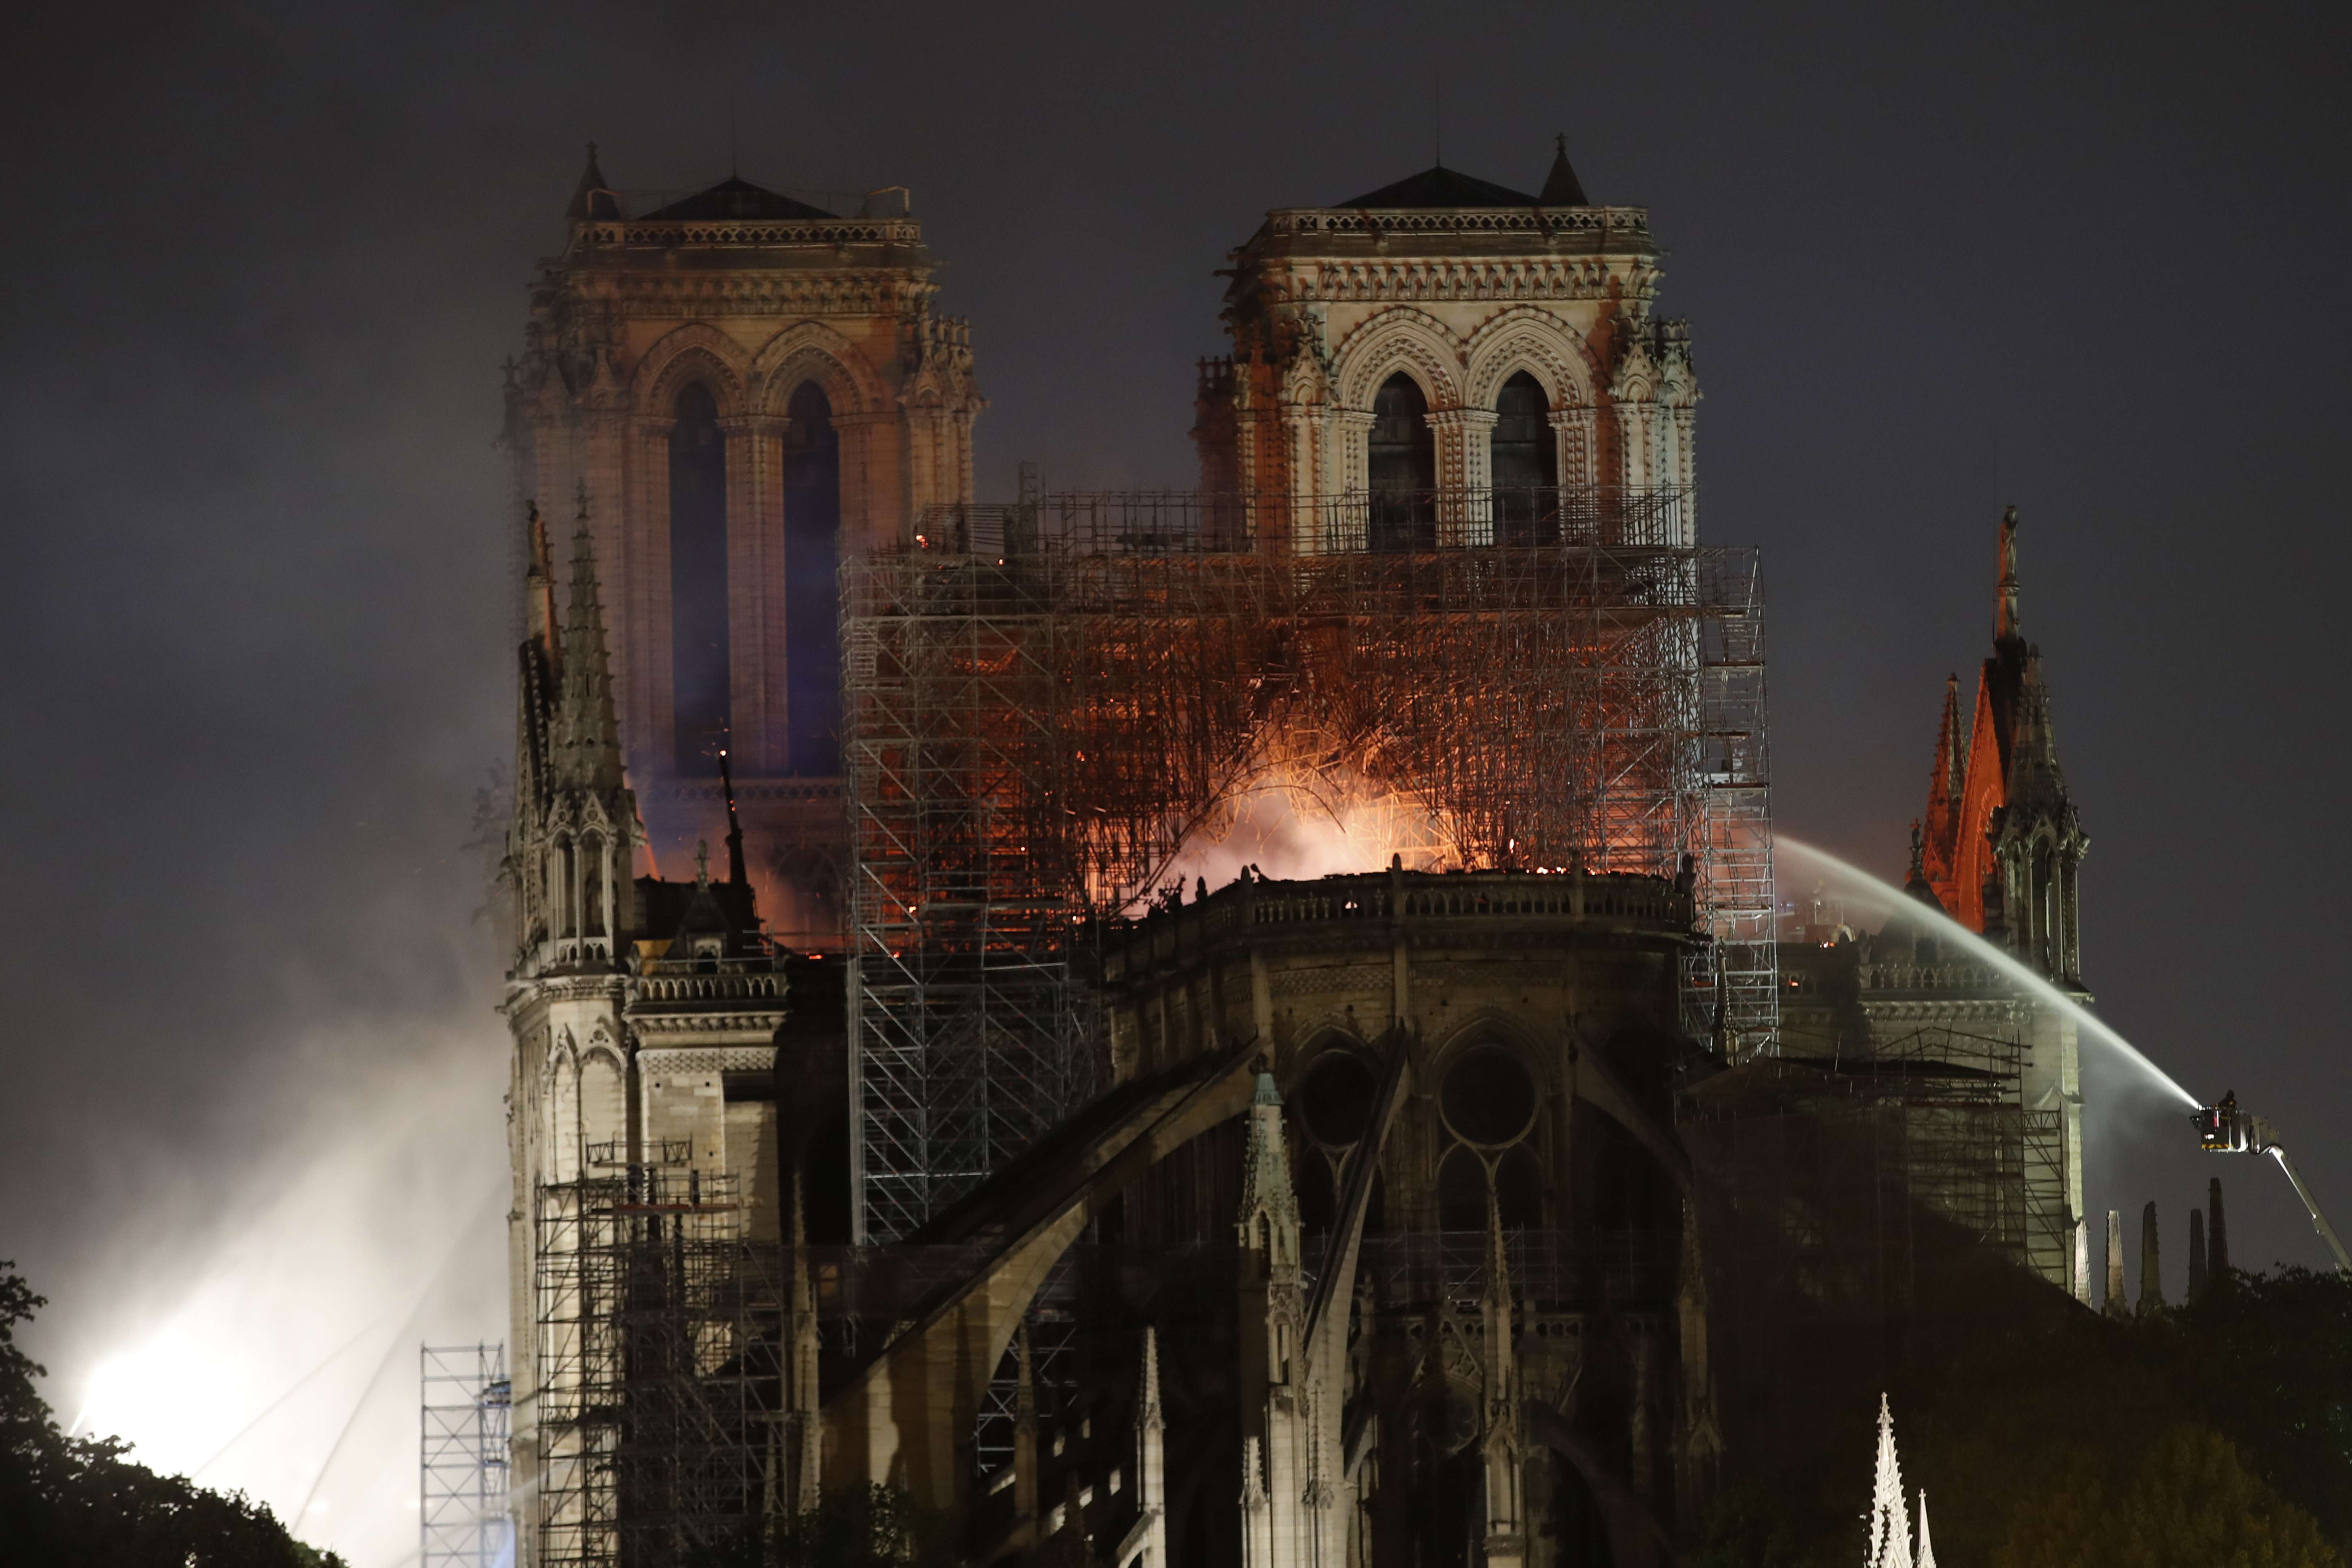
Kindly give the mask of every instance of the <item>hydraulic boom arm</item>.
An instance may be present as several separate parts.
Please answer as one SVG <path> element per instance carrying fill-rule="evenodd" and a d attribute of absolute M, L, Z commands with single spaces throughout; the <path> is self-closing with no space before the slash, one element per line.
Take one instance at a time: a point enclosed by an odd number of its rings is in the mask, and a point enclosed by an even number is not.
<path fill-rule="evenodd" d="M 2286 1175 L 2311 1218 L 2315 1230 L 2327 1244 L 2336 1258 L 2339 1272 L 2352 1277 L 2352 1259 L 2289 1158 L 2278 1138 L 2275 1128 L 2264 1119 L 2240 1109 L 2232 1092 L 2226 1093 L 2218 1105 L 2201 1109 L 2191 1116 L 2198 1128 L 2201 1145 L 2206 1151 L 2271 1154 Z"/>

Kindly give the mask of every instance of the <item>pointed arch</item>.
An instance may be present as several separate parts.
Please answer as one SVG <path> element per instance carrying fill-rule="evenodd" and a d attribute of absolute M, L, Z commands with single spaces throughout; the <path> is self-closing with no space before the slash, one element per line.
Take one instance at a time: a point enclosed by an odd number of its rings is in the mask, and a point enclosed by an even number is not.
<path fill-rule="evenodd" d="M 1409 307 L 1395 307 L 1379 312 L 1349 333 L 1335 351 L 1333 380 L 1344 407 L 1369 411 L 1379 388 L 1391 375 L 1402 372 L 1417 382 L 1432 411 L 1464 407 L 1463 344 L 1451 330 L 1433 315 Z"/>
<path fill-rule="evenodd" d="M 803 383 L 814 383 L 823 391 L 835 420 L 889 410 L 892 402 L 880 376 L 857 346 L 832 326 L 806 320 L 785 328 L 761 346 L 748 366 L 751 406 L 761 413 L 780 416 L 787 415 L 792 399 Z"/>
<path fill-rule="evenodd" d="M 709 386 L 720 419 L 746 413 L 750 359 L 740 344 L 719 330 L 701 321 L 679 326 L 656 342 L 640 360 L 631 384 L 637 408 L 655 419 L 669 419 L 678 394 L 690 383 L 699 381 Z"/>
<path fill-rule="evenodd" d="M 1563 318 L 1530 306 L 1518 306 L 1492 317 L 1472 335 L 1465 351 L 1465 406 L 1492 408 L 1500 387 L 1515 373 L 1526 371 L 1542 385 L 1553 411 L 1593 405 L 1601 372 L 1589 343 Z"/>

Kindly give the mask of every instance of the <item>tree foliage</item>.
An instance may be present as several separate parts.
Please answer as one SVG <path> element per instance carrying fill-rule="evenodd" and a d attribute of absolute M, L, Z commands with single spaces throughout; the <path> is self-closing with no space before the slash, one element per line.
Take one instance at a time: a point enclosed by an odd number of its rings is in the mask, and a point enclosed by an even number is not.
<path fill-rule="evenodd" d="M 2227 1270 L 2205 1292 L 2169 1317 L 2184 1345 L 2186 1391 L 2201 1414 L 2244 1449 L 2258 1475 L 2314 1514 L 2340 1549 L 2352 1544 L 2352 1284 L 2340 1276 L 2291 1267 L 2273 1275 Z"/>
<path fill-rule="evenodd" d="M 16 1344 L 16 1330 L 47 1304 L 5 1259 L 0 1259 L 0 1563 L 79 1564 L 80 1568 L 341 1568 L 341 1560 L 295 1542 L 265 1505 L 197 1488 L 184 1477 L 163 1477 L 123 1458 L 128 1446 L 115 1438 L 75 1438 L 61 1431 L 37 1384 L 47 1373 Z"/>
<path fill-rule="evenodd" d="M 2287 1501 L 2245 1468 L 2236 1446 L 2208 1427 L 2181 1423 L 2126 1452 L 2081 1448 L 2031 1486 L 2011 1511 L 2006 1538 L 1990 1560 L 1992 1568 L 2342 1568 L 2311 1514 Z"/>
<path fill-rule="evenodd" d="M 2226 1273 L 2190 1303 L 2119 1321 L 2055 1300 L 2058 1311 L 1989 1311 L 1967 1341 L 1947 1341 L 1888 1376 L 1911 1500 L 1926 1489 L 1938 1559 L 1949 1563 L 2041 1568 L 2045 1564 L 2242 1564 L 2244 1568 L 2336 1568 L 2352 1560 L 2352 1279 L 2289 1268 L 2274 1274 Z M 1748 1459 L 1752 1479 L 1723 1492 L 1692 1525 L 1696 1560 L 1706 1568 L 1770 1568 L 1850 1563 L 1863 1553 L 1859 1520 L 1869 1496 L 1873 1401 L 1847 1395 L 1820 1437 L 1796 1450 Z"/>

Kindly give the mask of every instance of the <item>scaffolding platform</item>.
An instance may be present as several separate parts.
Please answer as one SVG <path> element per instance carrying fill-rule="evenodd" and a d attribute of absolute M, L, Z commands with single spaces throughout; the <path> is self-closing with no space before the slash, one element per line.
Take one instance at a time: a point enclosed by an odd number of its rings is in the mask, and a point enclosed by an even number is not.
<path fill-rule="evenodd" d="M 1761 592 L 1755 552 L 1696 544 L 1684 491 L 1591 489 L 1505 494 L 1468 489 L 1296 500 L 1187 492 L 1038 495 L 1012 505 L 928 510 L 911 543 L 844 564 L 845 752 L 851 819 L 853 1146 L 860 1240 L 905 1237 L 1094 1095 L 1105 1080 L 1098 1015 L 1085 983 L 1097 924 L 1140 907 L 1191 842 L 1217 837 L 1241 796 L 1272 784 L 1423 825 L 1392 845 L 1411 868 L 1569 868 L 1692 877 L 1711 946 L 1684 974 L 1688 1024 L 1738 1060 L 1770 1049 L 1778 1004 L 1767 791 Z"/>
<path fill-rule="evenodd" d="M 541 1186 L 536 1195 L 534 1295 L 541 1356 L 537 1519 L 541 1568 L 656 1568 L 735 1543 L 775 1510 L 781 1452 L 779 1342 L 782 1297 L 774 1246 L 752 1243 L 731 1176 L 669 1166 L 626 1165 L 611 1174 Z"/>
<path fill-rule="evenodd" d="M 453 1346 L 420 1346 L 420 1568 L 492 1568 L 513 1560 L 511 1521 L 508 1513 L 511 1395 L 503 1344 L 480 1343 Z"/>

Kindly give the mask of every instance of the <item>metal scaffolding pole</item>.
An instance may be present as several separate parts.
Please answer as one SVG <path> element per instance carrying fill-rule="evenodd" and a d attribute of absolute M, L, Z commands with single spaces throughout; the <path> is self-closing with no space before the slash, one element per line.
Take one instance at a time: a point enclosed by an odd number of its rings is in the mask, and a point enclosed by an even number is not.
<path fill-rule="evenodd" d="M 541 1568 L 658 1568 L 704 1551 L 734 1549 L 777 1508 L 782 1420 L 780 1342 L 782 1300 L 775 1246 L 751 1242 L 732 1176 L 679 1167 L 628 1164 L 610 1175 L 542 1186 L 539 1193 L 538 1330 L 542 1357 L 537 1500 Z"/>
<path fill-rule="evenodd" d="M 1339 546 L 1310 554 L 1261 550 L 1253 498 L 1192 494 L 1066 494 L 926 512 L 911 545 L 845 563 L 845 762 L 852 827 L 854 1151 L 860 1237 L 874 1242 L 906 1237 L 1094 1094 L 1102 1080 L 1100 1032 L 1087 980 L 1094 923 L 1151 898 L 1188 842 L 1216 836 L 1249 792 L 1272 787 L 1393 826 L 1381 847 L 1412 867 L 1689 873 L 1711 945 L 1685 973 L 1688 1017 L 1736 1059 L 1769 1049 L 1778 1009 L 1764 728 L 1761 600 L 1754 552 L 1693 543 L 1682 491 L 1584 489 L 1508 498 L 1531 521 L 1507 543 L 1367 550 L 1397 508 L 1439 519 L 1493 515 L 1494 495 L 1466 491 L 1332 498 L 1303 531 L 1286 499 L 1286 534 Z"/>
<path fill-rule="evenodd" d="M 512 1559 L 508 1478 L 511 1394 L 503 1343 L 421 1347 L 420 1563 L 423 1568 L 487 1568 Z"/>

